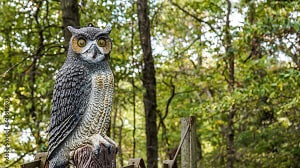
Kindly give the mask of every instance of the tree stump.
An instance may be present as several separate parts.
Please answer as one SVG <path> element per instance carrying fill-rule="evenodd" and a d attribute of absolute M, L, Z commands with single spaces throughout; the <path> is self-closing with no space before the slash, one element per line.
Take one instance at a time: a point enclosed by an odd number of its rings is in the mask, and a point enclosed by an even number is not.
<path fill-rule="evenodd" d="M 90 145 L 86 145 L 86 146 L 79 148 L 75 151 L 73 160 L 76 168 L 116 168 L 116 150 L 114 149 L 110 150 L 108 149 L 103 145 L 101 145 L 101 151 L 99 155 L 96 155 Z"/>

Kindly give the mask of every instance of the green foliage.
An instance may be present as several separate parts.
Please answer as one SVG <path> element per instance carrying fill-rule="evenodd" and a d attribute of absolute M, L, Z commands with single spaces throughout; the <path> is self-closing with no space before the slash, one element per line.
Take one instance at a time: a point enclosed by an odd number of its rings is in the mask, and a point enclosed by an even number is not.
<path fill-rule="evenodd" d="M 234 133 L 235 167 L 297 167 L 300 163 L 300 136 L 299 132 L 300 120 L 300 84 L 299 29 L 300 25 L 299 14 L 300 4 L 296 1 L 234 1 L 231 16 L 230 31 L 232 38 L 232 52 L 235 58 L 235 89 L 231 92 L 228 85 L 228 61 L 226 57 L 224 37 L 226 9 L 226 2 L 218 0 L 164 1 L 150 1 L 150 9 L 152 45 L 156 68 L 159 137 L 159 148 L 160 162 L 168 158 L 169 151 L 177 147 L 180 141 L 180 118 L 191 115 L 197 116 L 197 133 L 203 156 L 201 162 L 202 167 L 226 167 L 226 139 L 229 112 L 233 106 L 236 110 L 234 121 Z M 4 0 L 0 2 L 0 54 L 2 58 L 0 62 L 1 84 L 1 104 L 5 101 L 5 96 L 9 97 L 10 103 L 9 117 L 11 131 L 9 135 L 10 151 L 10 164 L 16 167 L 32 158 L 36 151 L 45 151 L 47 147 L 47 132 L 55 74 L 64 62 L 65 56 L 63 46 L 60 5 L 59 1 Z M 90 22 L 103 27 L 108 23 L 112 23 L 113 50 L 111 56 L 111 62 L 115 77 L 115 92 L 111 131 L 110 136 L 119 143 L 120 151 L 118 158 L 119 166 L 125 165 L 129 157 L 146 157 L 145 127 L 143 105 L 143 90 L 140 71 L 143 67 L 141 50 L 139 42 L 136 4 L 119 1 L 102 1 L 80 1 L 81 26 Z M 4 122 L 4 113 L 0 118 L 0 140 L 3 145 L 6 136 L 2 133 Z M 0 146 L 0 167 L 4 166 L 4 148 Z M 0 106 L 0 110 L 4 112 L 4 106 Z M 136 113 L 134 126 L 134 108 Z M 135 140 L 136 146 L 135 150 L 133 144 Z"/>

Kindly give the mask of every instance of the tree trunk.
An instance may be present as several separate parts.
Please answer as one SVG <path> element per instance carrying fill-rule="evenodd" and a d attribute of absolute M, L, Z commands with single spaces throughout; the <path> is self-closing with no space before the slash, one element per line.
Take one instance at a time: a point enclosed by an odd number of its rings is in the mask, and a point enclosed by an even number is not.
<path fill-rule="evenodd" d="M 251 49 L 249 56 L 244 60 L 244 63 L 251 59 L 259 59 L 260 56 L 258 55 L 261 55 L 259 49 L 260 51 L 259 46 L 260 44 L 259 35 L 256 30 L 255 32 L 254 30 L 252 37 L 250 45 Z M 252 1 L 247 2 L 249 3 L 248 7 L 249 9 L 247 14 L 248 20 L 248 21 L 251 26 L 256 24 L 255 15 L 256 11 L 255 10 L 255 3 L 256 2 Z"/>
<path fill-rule="evenodd" d="M 133 140 L 133 144 L 132 157 L 135 158 L 136 144 L 136 92 L 135 87 L 136 89 L 135 81 L 135 77 L 133 76 L 131 80 L 132 87 L 132 91 L 133 95 L 132 94 L 133 116 L 133 135 L 132 133 Z M 135 23 L 135 19 L 136 19 L 133 14 L 134 12 L 135 14 L 135 2 L 132 2 L 132 8 L 131 25 L 131 41 L 130 39 L 131 44 L 130 46 L 132 61 L 132 65 L 135 70 L 136 68 L 136 59 L 134 57 L 135 53 L 134 52 L 134 43 L 135 29 L 134 27 Z"/>
<path fill-rule="evenodd" d="M 233 92 L 235 88 L 234 66 L 234 55 L 232 47 L 232 37 L 230 33 L 230 16 L 229 18 L 231 11 L 231 4 L 230 0 L 227 0 L 227 13 L 226 17 L 225 36 L 225 47 L 226 57 L 228 64 L 229 74 L 229 78 L 228 82 L 229 92 Z M 233 168 L 234 166 L 235 159 L 234 140 L 234 118 L 236 110 L 235 105 L 232 105 L 232 106 L 228 113 L 227 120 L 227 125 L 228 123 L 226 135 L 227 139 L 227 168 Z"/>
<path fill-rule="evenodd" d="M 69 41 L 71 37 L 71 33 L 65 28 L 68 26 L 72 26 L 77 27 L 75 26 L 80 26 L 80 19 L 78 5 L 78 0 L 61 0 L 62 19 L 62 24 L 64 29 L 63 32 L 65 41 L 65 45 L 66 50 L 68 49 Z"/>
<path fill-rule="evenodd" d="M 138 16 L 138 20 L 140 36 L 140 40 L 143 52 L 143 60 L 144 62 L 142 71 L 143 77 L 143 85 L 145 89 L 144 98 L 144 106 L 146 121 L 146 126 L 147 148 L 147 168 L 157 168 L 158 148 L 157 134 L 156 113 L 156 84 L 155 73 L 154 62 L 152 54 L 150 34 L 150 24 L 148 16 L 148 0 L 138 0 L 137 2 Z"/>

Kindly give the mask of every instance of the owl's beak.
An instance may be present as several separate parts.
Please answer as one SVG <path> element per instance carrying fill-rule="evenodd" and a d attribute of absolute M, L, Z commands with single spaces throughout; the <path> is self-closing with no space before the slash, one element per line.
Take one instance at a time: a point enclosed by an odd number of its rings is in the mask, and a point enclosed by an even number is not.
<path fill-rule="evenodd" d="M 93 54 L 92 58 L 95 59 L 96 59 L 97 55 L 98 55 L 97 48 L 96 46 L 93 46 L 93 50 L 92 48 L 93 52 L 92 50 Z"/>
<path fill-rule="evenodd" d="M 103 55 L 101 51 L 100 51 L 96 45 L 93 45 L 93 47 L 91 49 L 92 58 L 95 59 L 98 57 L 96 56 Z"/>
<path fill-rule="evenodd" d="M 96 62 L 102 61 L 105 57 L 104 53 L 103 55 L 104 52 L 100 50 L 97 46 L 97 44 L 91 44 L 89 48 L 83 53 L 83 59 L 87 60 L 87 61 L 95 63 Z"/>

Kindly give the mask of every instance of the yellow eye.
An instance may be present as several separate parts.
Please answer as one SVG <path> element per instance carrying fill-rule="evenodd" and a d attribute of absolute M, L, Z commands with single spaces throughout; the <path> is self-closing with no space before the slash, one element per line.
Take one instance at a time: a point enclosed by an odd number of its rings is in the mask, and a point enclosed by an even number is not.
<path fill-rule="evenodd" d="M 77 41 L 77 45 L 80 47 L 82 47 L 86 46 L 86 40 L 81 38 Z"/>
<path fill-rule="evenodd" d="M 106 43 L 105 39 L 99 39 L 97 42 L 97 43 L 99 47 L 103 47 L 107 44 Z"/>

